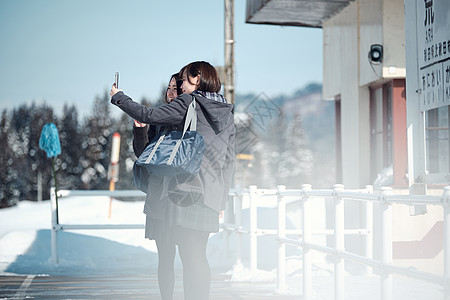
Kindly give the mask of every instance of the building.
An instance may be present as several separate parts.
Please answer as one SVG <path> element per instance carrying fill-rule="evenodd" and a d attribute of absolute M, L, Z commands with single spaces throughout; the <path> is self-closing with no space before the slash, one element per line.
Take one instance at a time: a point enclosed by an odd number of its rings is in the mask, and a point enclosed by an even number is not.
<path fill-rule="evenodd" d="M 390 185 L 401 193 L 421 194 L 432 193 L 435 186 L 438 194 L 442 193 L 441 186 L 450 183 L 450 137 L 450 4 L 447 0 L 320 0 L 247 0 L 246 22 L 251 23 L 323 28 L 323 97 L 335 101 L 336 123 L 337 183 L 343 183 L 346 188 L 361 188 L 376 181 L 383 174 L 389 174 L 382 185 Z M 403 253 L 400 249 L 405 241 L 424 241 L 431 236 L 427 246 L 439 244 L 438 239 L 442 240 L 442 210 L 419 207 L 408 209 L 394 207 L 394 259 L 401 264 L 412 264 L 420 269 L 438 273 L 442 273 L 442 251 L 422 251 L 430 254 L 412 257 L 410 253 Z M 346 206 L 346 214 L 353 216 L 345 219 L 348 229 L 365 223 L 361 216 L 362 207 L 355 204 Z M 349 241 L 347 250 L 362 251 L 357 241 Z"/>

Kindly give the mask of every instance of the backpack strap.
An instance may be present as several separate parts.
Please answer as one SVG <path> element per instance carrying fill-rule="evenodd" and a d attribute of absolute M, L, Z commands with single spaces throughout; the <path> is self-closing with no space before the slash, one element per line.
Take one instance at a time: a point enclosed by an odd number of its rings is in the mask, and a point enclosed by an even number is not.
<path fill-rule="evenodd" d="M 174 147 L 167 163 L 169 165 L 171 165 L 180 146 L 183 138 L 189 126 L 191 132 L 192 131 L 196 131 L 197 120 L 196 103 L 195 97 L 193 97 L 193 99 L 191 103 L 190 103 L 186 114 L 186 118 L 184 126 L 183 133 L 180 139 L 179 139 Z"/>

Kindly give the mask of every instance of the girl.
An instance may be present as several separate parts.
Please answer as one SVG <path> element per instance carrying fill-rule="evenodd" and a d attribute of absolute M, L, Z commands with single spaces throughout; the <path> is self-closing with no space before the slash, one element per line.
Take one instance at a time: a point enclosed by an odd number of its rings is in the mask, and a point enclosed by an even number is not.
<path fill-rule="evenodd" d="M 171 178 L 150 174 L 147 195 L 144 211 L 147 215 L 150 225 L 154 223 L 149 238 L 154 238 L 161 247 L 161 242 L 177 245 L 183 265 L 183 281 L 185 300 L 200 300 L 209 298 L 210 274 L 209 266 L 206 256 L 206 247 L 210 232 L 217 232 L 219 228 L 219 215 L 226 205 L 234 166 L 235 155 L 234 150 L 235 129 L 234 125 L 233 108 L 219 92 L 221 85 L 217 71 L 208 62 L 198 61 L 189 64 L 182 68 L 179 74 L 183 81 L 182 86 L 183 94 L 167 104 L 156 108 L 148 108 L 137 103 L 113 86 L 111 90 L 111 102 L 139 122 L 152 125 L 169 126 L 176 130 L 182 130 L 188 105 L 193 101 L 197 102 L 196 108 L 198 117 L 197 132 L 203 136 L 206 148 L 202 161 L 199 174 L 188 178 Z"/>
<path fill-rule="evenodd" d="M 163 300 L 172 299 L 175 279 L 174 274 L 174 262 L 176 250 L 175 245 L 168 231 L 169 225 L 157 218 L 152 218 L 150 214 L 146 214 L 146 224 L 145 237 L 149 239 L 154 239 L 156 243 L 158 251 L 158 280 L 161 296 Z M 135 120 L 133 130 L 133 146 L 136 157 L 139 157 L 149 142 L 155 138 L 158 132 L 165 130 L 160 126 L 148 125 Z M 164 103 L 167 104 L 173 101 L 179 95 L 181 95 L 181 80 L 177 72 L 171 76 L 168 86 L 164 95 Z M 162 184 L 162 179 L 155 176 L 152 180 L 152 185 Z M 149 183 L 147 181 L 147 192 Z M 166 215 L 170 213 L 167 209 Z M 152 192 L 156 189 L 151 188 Z"/>

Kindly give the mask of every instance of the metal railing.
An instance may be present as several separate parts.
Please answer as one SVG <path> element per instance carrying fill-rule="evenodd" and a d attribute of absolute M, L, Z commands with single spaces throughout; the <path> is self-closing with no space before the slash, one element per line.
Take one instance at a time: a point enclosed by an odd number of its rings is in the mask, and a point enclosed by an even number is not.
<path fill-rule="evenodd" d="M 443 288 L 443 299 L 450 300 L 450 186 L 444 187 L 442 196 L 428 196 L 392 195 L 392 188 L 386 187 L 382 188 L 379 194 L 374 194 L 370 185 L 363 190 L 344 190 L 344 185 L 336 185 L 330 190 L 312 190 L 310 185 L 304 184 L 301 189 L 287 189 L 283 186 L 278 186 L 277 190 L 262 189 L 252 186 L 244 190 L 236 189 L 229 191 L 234 200 L 234 224 L 225 222 L 220 226 L 226 233 L 235 232 L 239 235 L 248 234 L 250 242 L 250 270 L 257 270 L 257 237 L 264 235 L 277 235 L 278 249 L 277 287 L 280 292 L 286 289 L 286 245 L 302 248 L 303 272 L 303 299 L 308 300 L 312 299 L 312 261 L 311 250 L 318 251 L 334 258 L 334 294 L 335 300 L 344 300 L 344 281 L 345 283 L 344 260 L 352 261 L 367 266 L 367 268 L 376 270 L 380 278 L 381 300 L 392 300 L 392 274 L 396 273 L 409 277 L 437 284 Z M 443 207 L 444 231 L 444 275 L 440 276 L 406 267 L 393 265 L 392 248 L 392 207 L 393 203 L 409 205 L 437 205 Z M 51 243 L 52 261 L 58 264 L 58 231 L 63 230 L 92 229 L 145 229 L 145 224 L 59 224 L 55 188 L 51 188 L 52 228 Z M 333 199 L 333 208 L 334 220 L 333 229 L 313 231 L 311 224 L 311 203 L 314 198 L 328 198 Z M 258 204 L 265 197 L 275 197 L 278 222 L 276 229 L 259 229 L 257 215 Z M 357 229 L 344 229 L 344 204 L 346 200 L 359 201 L 365 203 L 364 217 L 366 227 Z M 58 192 L 58 197 L 77 196 L 140 197 L 146 196 L 143 192 L 135 190 L 109 191 L 71 191 L 63 190 Z M 345 250 L 344 243 L 344 235 L 362 235 L 365 240 L 365 254 L 359 255 Z M 286 229 L 286 207 L 295 203 L 300 204 L 301 229 Z M 373 245 L 373 203 L 379 203 L 379 221 L 380 243 Z M 249 197 L 249 228 L 242 227 L 242 201 L 244 196 Z M 334 240 L 333 247 L 321 245 L 312 241 L 312 235 L 332 235 Z M 236 263 L 241 264 L 241 239 L 237 237 L 235 248 L 237 256 Z M 374 245 L 380 254 L 380 259 L 374 259 L 372 251 Z M 298 239 L 290 239 L 286 237 L 293 234 L 298 235 Z M 287 197 L 297 197 L 292 201 L 286 201 Z"/>
<path fill-rule="evenodd" d="M 303 274 L 303 299 L 308 300 L 312 299 L 312 261 L 311 250 L 318 251 L 332 257 L 334 262 L 334 300 L 343 300 L 345 283 L 344 260 L 352 261 L 366 266 L 370 269 L 376 270 L 380 278 L 380 294 L 382 300 L 392 300 L 392 274 L 396 273 L 408 277 L 433 283 L 443 287 L 443 299 L 450 300 L 450 186 L 444 188 L 442 196 L 393 195 L 391 187 L 383 187 L 378 195 L 374 194 L 371 186 L 367 186 L 365 190 L 357 190 L 345 191 L 343 185 L 336 185 L 330 190 L 312 190 L 310 185 L 306 184 L 299 190 L 288 190 L 283 186 L 278 186 L 277 190 L 261 190 L 254 186 L 250 186 L 248 190 L 233 194 L 235 202 L 235 224 L 223 224 L 223 229 L 234 231 L 238 234 L 248 234 L 250 241 L 250 270 L 255 270 L 257 266 L 257 236 L 267 234 L 273 234 L 273 231 L 257 229 L 257 206 L 262 197 L 269 195 L 276 196 L 278 223 L 277 227 L 278 253 L 277 289 L 281 292 L 286 289 L 286 245 L 302 248 Z M 409 205 L 437 205 L 443 207 L 444 231 L 444 275 L 440 276 L 406 267 L 397 266 L 393 264 L 392 250 L 392 207 L 393 203 Z M 333 199 L 333 206 L 334 222 L 332 232 L 334 242 L 332 247 L 312 242 L 312 234 L 331 234 L 327 230 L 323 232 L 312 232 L 311 219 L 312 214 L 311 203 L 314 198 L 328 198 Z M 365 228 L 346 230 L 344 226 L 344 204 L 346 200 L 359 201 L 365 203 Z M 300 214 L 302 230 L 297 231 L 299 239 L 292 239 L 286 238 L 287 234 L 295 233 L 295 230 L 286 230 L 286 206 L 297 202 L 301 205 Z M 350 234 L 357 234 L 365 236 L 365 253 L 360 255 L 347 251 L 344 246 L 344 236 Z M 377 229 L 380 233 L 380 242 L 373 245 L 373 203 L 378 203 L 380 207 L 379 212 L 380 222 Z M 250 198 L 249 209 L 249 229 L 244 229 L 241 224 L 242 195 L 246 195 Z M 374 245 L 380 254 L 379 259 L 374 259 L 372 251 Z M 292 196 L 297 196 L 297 200 L 287 203 L 286 198 Z M 240 238 L 237 238 L 237 252 L 241 249 Z M 237 263 L 240 263 L 240 256 L 238 252 Z"/>
<path fill-rule="evenodd" d="M 144 229 L 146 224 L 61 224 L 59 221 L 59 215 L 57 199 L 54 187 L 52 187 L 50 191 L 51 209 L 51 222 L 52 226 L 51 237 L 51 259 L 53 263 L 58 264 L 59 262 L 58 247 L 58 231 L 67 230 L 97 229 Z M 100 196 L 119 197 L 145 197 L 145 193 L 137 190 L 118 190 L 114 191 L 104 190 L 58 190 L 58 198 L 71 196 L 92 197 Z"/>

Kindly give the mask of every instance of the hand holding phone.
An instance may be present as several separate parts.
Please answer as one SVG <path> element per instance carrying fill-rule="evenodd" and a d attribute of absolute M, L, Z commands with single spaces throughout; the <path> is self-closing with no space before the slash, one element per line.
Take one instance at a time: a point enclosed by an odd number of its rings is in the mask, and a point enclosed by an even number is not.
<path fill-rule="evenodd" d="M 115 81 L 112 87 L 110 92 L 110 96 L 113 97 L 117 92 L 121 91 L 123 91 L 118 89 L 119 79 L 119 72 L 115 72 Z"/>
<path fill-rule="evenodd" d="M 115 72 L 115 86 L 118 90 L 119 86 L 119 72 Z"/>

